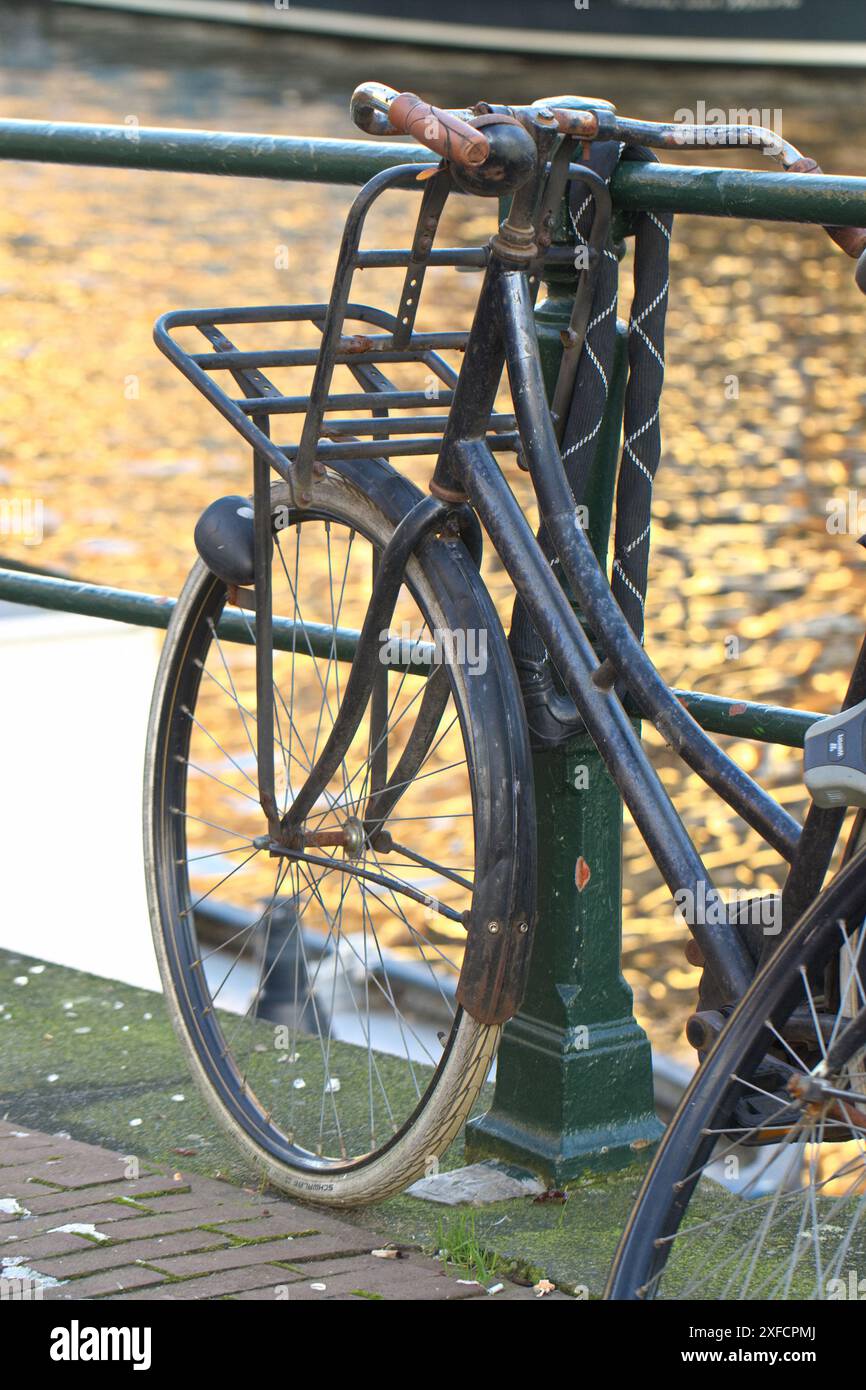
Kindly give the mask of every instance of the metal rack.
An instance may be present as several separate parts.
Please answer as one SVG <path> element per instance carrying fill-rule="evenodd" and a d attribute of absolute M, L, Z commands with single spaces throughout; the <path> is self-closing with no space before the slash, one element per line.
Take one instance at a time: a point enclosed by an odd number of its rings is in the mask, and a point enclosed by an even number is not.
<path fill-rule="evenodd" d="M 299 504 L 309 503 L 313 468 L 335 459 L 438 454 L 458 374 L 441 353 L 463 351 L 468 332 L 417 332 L 415 326 L 425 275 L 429 265 L 483 270 L 487 259 L 487 247 L 433 249 L 433 242 L 451 185 L 446 170 L 400 166 L 377 175 L 358 194 L 347 218 L 329 303 L 170 311 L 158 320 L 153 334 L 160 349 L 276 472 L 292 485 Z M 366 218 L 375 200 L 388 189 L 419 187 L 424 191 L 411 247 L 394 250 L 362 250 L 360 244 Z M 320 346 L 240 350 L 225 329 L 256 324 L 294 324 L 310 322 L 322 333 Z M 355 271 L 367 268 L 403 268 L 404 274 L 396 313 L 349 300 Z M 314 367 L 309 394 L 285 395 L 267 374 L 274 369 Z M 515 450 L 518 442 L 513 415 L 493 412 L 489 422 L 489 442 L 495 450 Z M 386 368 L 409 363 L 425 369 L 427 384 L 406 389 L 395 384 Z M 273 417 L 304 415 L 299 439 L 284 443 L 273 440 Z M 195 327 L 210 346 L 210 352 L 188 351 L 174 335 L 176 330 Z M 360 389 L 355 392 L 333 392 L 332 381 L 337 366 L 347 366 Z M 232 378 L 240 394 L 229 394 L 224 385 L 226 373 Z"/>

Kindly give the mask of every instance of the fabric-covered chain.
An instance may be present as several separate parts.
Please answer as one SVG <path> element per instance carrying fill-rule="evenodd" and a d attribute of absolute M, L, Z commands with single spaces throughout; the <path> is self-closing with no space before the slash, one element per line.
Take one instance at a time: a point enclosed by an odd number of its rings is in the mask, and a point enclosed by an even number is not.
<path fill-rule="evenodd" d="M 664 375 L 664 334 L 669 282 L 669 251 L 673 216 L 642 212 L 635 219 L 634 286 L 628 333 L 628 378 L 625 396 L 623 446 L 617 482 L 611 589 L 635 634 L 642 638 L 650 543 L 652 487 L 661 456 L 660 401 Z M 618 296 L 618 258 L 607 246 L 599 272 L 588 326 L 562 443 L 563 464 L 578 507 L 584 505 L 608 398 L 615 351 Z M 514 605 L 510 641 L 521 681 L 533 743 L 548 747 L 574 731 L 573 705 L 557 693 L 543 647 L 519 598 Z M 647 161 L 656 157 L 648 150 L 609 143 L 591 147 L 590 166 L 609 182 L 620 158 Z M 570 188 L 570 213 L 576 246 L 587 245 L 594 202 L 578 180 Z M 553 553 L 543 532 L 539 538 L 546 553 Z"/>

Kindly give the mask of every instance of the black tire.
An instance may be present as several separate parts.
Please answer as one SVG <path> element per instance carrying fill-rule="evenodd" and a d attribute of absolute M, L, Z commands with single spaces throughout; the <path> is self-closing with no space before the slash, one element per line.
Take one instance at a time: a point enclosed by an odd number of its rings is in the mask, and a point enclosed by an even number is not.
<path fill-rule="evenodd" d="M 830 1283 L 843 1280 L 866 1251 L 866 1131 L 861 1103 L 846 1105 L 841 1119 L 839 1102 L 797 1104 L 785 1089 L 766 1091 L 766 1067 L 783 1062 L 794 1075 L 807 1077 L 821 1061 L 830 1040 L 817 1041 L 817 1031 L 792 1044 L 789 1024 L 794 1008 L 822 1011 L 820 988 L 839 956 L 850 1002 L 828 1017 L 829 1038 L 838 1037 L 843 1022 L 866 1007 L 859 943 L 866 914 L 866 852 L 863 848 L 838 873 L 756 977 L 687 1090 L 652 1162 L 618 1248 L 605 1296 L 616 1300 L 662 1298 L 747 1299 L 844 1297 Z M 772 1190 L 750 1197 L 732 1197 L 706 1175 L 709 1166 L 772 1133 L 781 1141 L 764 1163 L 777 1162 Z M 830 1201 L 849 1205 L 855 1196 L 848 1228 L 824 1219 Z M 865 1088 L 861 1071 L 837 1078 L 836 1084 L 861 1093 Z M 763 1112 L 751 1128 L 742 1121 L 744 1100 Z M 806 1218 L 795 1220 L 801 1200 Z M 750 1189 L 758 1194 L 758 1173 Z"/>
<path fill-rule="evenodd" d="M 239 1016 L 222 1014 L 218 989 L 204 977 L 213 951 L 208 948 L 206 892 L 193 902 L 189 876 L 199 871 L 193 860 L 214 860 L 209 843 L 205 855 L 190 856 L 191 808 L 203 790 L 230 802 L 246 797 L 238 818 L 256 815 L 244 761 L 225 737 L 214 743 L 224 754 L 214 788 L 194 776 L 202 771 L 190 755 L 203 724 L 194 716 L 215 682 L 237 707 L 239 729 L 255 717 L 247 687 L 219 670 L 202 697 L 203 673 L 219 644 L 213 632 L 226 602 L 226 587 L 198 562 L 184 587 L 169 627 L 153 698 L 145 780 L 145 865 L 155 942 L 168 1008 L 195 1077 L 220 1122 L 275 1185 L 298 1197 L 337 1207 L 378 1200 L 430 1168 L 453 1139 L 480 1094 L 498 1043 L 499 1022 L 480 1022 L 456 1004 L 442 1034 L 440 1054 L 425 1068 L 406 1041 L 406 1058 L 384 1058 L 374 1049 L 376 994 L 389 995 L 398 1029 L 403 1030 L 402 994 L 389 975 L 413 950 L 449 1004 L 454 1003 L 437 950 L 457 972 L 463 933 L 428 907 L 432 926 L 422 918 L 408 921 L 418 903 L 358 879 L 337 848 L 316 851 L 332 868 L 298 864 L 292 878 L 290 937 L 295 961 L 295 991 L 290 1000 L 293 1042 L 276 1056 L 269 1038 L 276 1014 L 263 1015 L 263 983 L 272 979 L 273 964 L 260 965 L 252 1003 Z M 501 897 L 502 920 L 517 883 L 525 896 L 527 918 L 534 912 L 533 811 L 528 739 L 509 648 L 474 561 L 456 536 L 428 539 L 407 567 L 404 592 L 429 628 L 486 633 L 486 669 L 470 674 L 459 662 L 447 662 L 450 706 L 457 720 L 448 736 L 463 745 L 468 808 L 453 814 L 468 820 L 463 838 L 474 855 L 475 880 L 467 879 L 470 869 L 442 880 L 458 907 L 470 911 L 480 895 Z M 353 545 L 379 553 L 419 492 L 381 460 L 330 467 L 316 480 L 313 506 L 303 513 L 292 512 L 288 489 L 280 482 L 272 489 L 272 507 L 284 509 L 299 555 L 314 522 L 327 535 L 329 573 L 332 541 L 347 552 L 340 601 L 354 582 Z M 322 686 L 320 725 L 325 707 L 333 719 L 331 653 L 322 683 L 318 660 L 300 650 L 291 652 L 291 689 L 281 688 L 278 715 L 289 732 L 279 732 L 288 804 L 294 760 L 291 750 L 297 715 L 299 731 L 305 717 L 303 699 L 314 685 L 311 662 Z M 232 950 L 232 970 L 266 959 L 286 879 L 275 878 L 271 902 Z M 346 1084 L 346 1072 L 358 1070 L 352 1044 L 334 1039 L 337 991 L 348 990 L 360 1026 L 369 1071 L 369 1136 L 366 1117 L 366 1079 Z M 358 780 L 328 800 L 319 822 L 326 829 L 359 804 Z M 372 919 L 388 906 L 406 940 L 389 954 Z M 244 824 L 241 842 L 253 844 L 249 821 L 199 812 L 198 822 L 228 833 L 230 825 Z M 449 788 L 458 774 L 426 771 L 430 824 L 437 825 L 436 776 Z M 490 844 L 509 846 L 480 883 Z M 330 1007 L 322 1003 L 322 960 L 332 973 Z M 310 932 L 324 938 L 314 969 L 308 962 Z M 407 885 L 420 870 L 411 861 L 396 872 Z M 242 897 L 237 868 L 221 886 Z M 335 629 L 341 625 L 342 606 L 334 614 L 334 586 L 331 578 L 331 614 Z M 277 544 L 298 613 L 298 590 L 293 586 L 292 575 Z M 383 868 L 364 844 L 362 865 Z M 451 931 L 443 949 L 434 946 L 439 927 Z M 292 1092 L 299 1084 L 309 1092 L 311 1071 L 318 1077 L 311 1096 Z M 366 787 L 374 750 L 371 733 L 363 784 Z M 293 585 L 299 586 L 305 568 L 296 561 Z M 405 798 L 421 797 L 419 786 L 407 786 Z M 261 947 L 250 943 L 257 932 L 267 931 Z M 243 1030 L 245 1053 L 231 1040 Z M 319 585 L 311 578 L 308 589 L 315 599 Z M 308 685 L 296 678 L 296 658 Z M 344 1079 L 334 1076 L 337 1056 Z"/>

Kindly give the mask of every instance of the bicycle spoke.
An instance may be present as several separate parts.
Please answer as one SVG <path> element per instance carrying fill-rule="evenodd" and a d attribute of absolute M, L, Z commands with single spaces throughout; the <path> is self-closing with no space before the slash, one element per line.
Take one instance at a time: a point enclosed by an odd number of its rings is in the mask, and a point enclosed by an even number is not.
<path fill-rule="evenodd" d="M 195 703 L 182 706 L 190 743 L 177 767 L 186 789 L 175 798 L 176 819 L 186 830 L 187 897 L 182 911 L 196 938 L 190 964 L 206 993 L 205 1017 L 248 1113 L 260 1115 L 259 1128 L 276 1127 L 305 1165 L 359 1164 L 403 1133 L 447 1056 L 447 1040 L 459 1017 L 451 984 L 459 973 L 466 911 L 471 908 L 475 870 L 470 772 L 454 695 L 444 686 L 440 723 L 423 734 L 415 726 L 428 677 L 409 665 L 388 673 L 383 706 L 372 734 L 368 708 L 302 829 L 304 842 L 271 851 L 257 787 L 258 715 L 255 690 L 255 628 L 250 610 L 237 609 L 248 642 L 235 645 L 218 636 L 216 615 L 207 623 L 210 644 L 199 657 Z M 272 611 L 292 623 L 292 640 L 273 654 L 273 754 L 282 815 L 314 767 L 347 688 L 341 632 L 362 629 L 373 576 L 372 544 L 359 530 L 310 513 L 274 535 Z M 400 832 L 383 850 L 365 838 L 363 818 L 374 767 L 395 766 L 407 745 L 418 753 L 386 790 L 399 800 L 383 823 Z M 409 631 L 418 642 L 434 629 L 407 587 L 401 590 L 392 631 Z"/>

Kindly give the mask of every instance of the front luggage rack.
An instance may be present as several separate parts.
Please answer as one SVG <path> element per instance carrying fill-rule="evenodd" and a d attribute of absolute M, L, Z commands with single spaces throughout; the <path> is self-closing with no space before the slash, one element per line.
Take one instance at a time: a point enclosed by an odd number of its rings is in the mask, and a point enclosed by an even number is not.
<path fill-rule="evenodd" d="M 487 260 L 487 247 L 432 249 L 436 228 L 451 185 L 447 170 L 424 170 L 422 201 L 412 246 L 404 250 L 361 251 L 360 236 L 370 204 L 388 187 L 419 187 L 419 166 L 399 166 L 375 176 L 358 195 L 347 218 L 330 303 L 171 311 L 158 319 L 154 334 L 157 345 L 269 465 L 292 486 L 296 504 L 309 505 L 314 468 L 339 459 L 438 454 L 458 374 L 441 353 L 463 351 L 469 332 L 415 332 L 415 322 L 425 271 L 430 264 L 483 270 Z M 241 350 L 225 330 L 231 326 L 312 323 L 321 335 L 319 346 Z M 355 269 L 403 267 L 403 285 L 397 314 L 348 300 Z M 511 414 L 492 413 L 489 421 L 488 441 L 494 450 L 517 450 L 516 421 Z M 308 394 L 286 395 L 265 372 L 283 369 L 313 367 L 313 381 Z M 303 415 L 300 439 L 285 444 L 273 439 L 273 417 Z M 421 366 L 427 378 L 422 385 L 400 386 L 385 369 L 406 364 Z M 210 351 L 189 351 L 174 338 L 174 330 L 196 328 L 210 346 Z M 347 367 L 359 390 L 332 391 L 334 369 Z M 240 394 L 229 394 L 222 384 L 228 372 Z M 347 334 L 347 322 L 358 330 Z"/>

